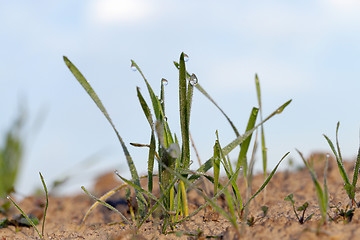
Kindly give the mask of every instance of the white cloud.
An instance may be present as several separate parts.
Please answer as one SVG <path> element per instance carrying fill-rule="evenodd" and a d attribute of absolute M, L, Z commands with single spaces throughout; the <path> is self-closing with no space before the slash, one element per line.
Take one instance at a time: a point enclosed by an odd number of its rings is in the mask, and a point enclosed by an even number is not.
<path fill-rule="evenodd" d="M 328 0 L 324 2 L 329 4 L 338 9 L 349 10 L 353 11 L 354 7 L 355 8 L 359 9 L 360 7 L 360 1 L 356 0 Z"/>
<path fill-rule="evenodd" d="M 104 25 L 112 25 L 132 23 L 139 22 L 154 16 L 156 12 L 156 5 L 153 1 L 152 4 L 148 1 L 144 0 L 94 0 L 89 4 L 88 13 L 90 18 L 93 22 Z"/>

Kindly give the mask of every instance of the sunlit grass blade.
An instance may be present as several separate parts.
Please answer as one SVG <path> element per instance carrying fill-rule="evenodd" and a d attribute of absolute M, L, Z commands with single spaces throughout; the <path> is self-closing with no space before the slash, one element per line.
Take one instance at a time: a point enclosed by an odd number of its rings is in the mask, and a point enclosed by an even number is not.
<path fill-rule="evenodd" d="M 285 154 L 278 163 L 267 178 L 262 185 L 255 194 L 252 195 L 247 201 L 244 205 L 243 209 L 245 209 L 250 202 L 265 188 L 270 181 L 273 176 L 278 168 L 281 162 L 287 157 L 290 152 L 289 152 Z"/>
<path fill-rule="evenodd" d="M 133 181 L 139 186 L 140 186 L 140 182 L 138 173 L 128 150 L 124 142 L 112 121 L 108 113 L 103 105 L 101 101 L 93 89 L 90 84 L 76 67 L 68 58 L 64 56 L 64 60 L 66 64 L 72 73 L 88 94 L 95 103 L 100 110 L 104 115 L 112 127 L 116 134 L 119 140 L 124 152 L 131 174 Z M 146 203 L 140 201 L 141 197 L 137 192 L 136 194 L 138 203 L 141 215 L 142 216 L 143 216 L 145 212 L 145 208 L 144 204 Z"/>
<path fill-rule="evenodd" d="M 13 204 L 18 210 L 27 220 L 35 230 L 38 234 L 41 239 L 43 239 L 43 235 L 40 233 L 35 224 L 29 217 L 16 203 L 10 196 L 7 196 L 7 199 L 13 203 Z"/>
<path fill-rule="evenodd" d="M 248 172 L 247 165 L 247 159 L 246 157 L 249 147 L 252 136 L 252 134 L 250 134 L 248 138 L 244 140 L 241 144 L 240 151 L 238 158 L 237 167 L 242 166 L 243 170 L 244 179 L 246 180 L 247 176 L 247 170 Z M 256 121 L 259 109 L 257 108 L 253 108 L 249 118 L 248 124 L 246 128 L 245 132 L 249 131 L 254 128 Z"/>
<path fill-rule="evenodd" d="M 301 152 L 298 149 L 297 151 L 301 157 L 305 165 L 309 171 L 316 190 L 318 201 L 319 206 L 322 219 L 321 223 L 324 224 L 327 222 L 328 199 L 327 193 L 328 195 L 328 193 L 326 181 L 327 163 L 327 157 L 326 159 L 324 173 L 324 184 L 323 189 L 321 186 L 317 178 L 316 174 L 314 170 L 309 164 L 303 156 Z"/>
<path fill-rule="evenodd" d="M 39 174 L 41 179 L 41 183 L 42 182 L 45 193 L 46 201 L 44 212 L 42 227 L 42 235 L 44 236 L 45 223 L 46 217 L 48 206 L 49 201 L 48 198 L 48 192 L 47 187 L 45 183 L 44 179 L 40 171 Z"/>
<path fill-rule="evenodd" d="M 279 114 L 289 105 L 292 100 L 289 100 L 278 108 L 266 118 L 249 131 L 246 132 L 242 135 L 238 137 L 222 149 L 222 150 L 225 155 L 229 154 L 232 150 L 242 143 L 260 126 L 277 114 Z M 211 157 L 209 160 L 208 160 L 202 165 L 198 168 L 197 172 L 205 172 L 209 170 L 209 169 L 214 166 L 212 165 L 213 161 Z M 194 180 L 198 178 L 199 176 L 195 174 L 190 177 L 189 180 Z"/>
<path fill-rule="evenodd" d="M 119 211 L 114 207 L 102 200 L 96 197 L 87 191 L 83 185 L 82 187 L 81 187 L 84 192 L 89 196 L 99 203 L 113 211 L 119 214 L 124 221 L 125 222 L 130 225 L 131 225 L 131 224 L 127 218 Z"/>

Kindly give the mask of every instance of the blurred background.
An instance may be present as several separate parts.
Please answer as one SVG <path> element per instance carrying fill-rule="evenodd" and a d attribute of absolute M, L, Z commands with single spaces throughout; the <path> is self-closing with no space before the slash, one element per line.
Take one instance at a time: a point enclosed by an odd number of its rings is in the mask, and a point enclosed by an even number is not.
<path fill-rule="evenodd" d="M 24 135 L 26 145 L 20 177 L 16 186 L 18 192 L 28 194 L 41 184 L 37 171 L 42 172 L 48 184 L 69 175 L 72 182 L 63 192 L 79 191 L 81 185 L 89 186 L 93 178 L 102 172 L 117 169 L 125 176 L 130 177 L 126 161 L 115 134 L 104 117 L 64 64 L 63 55 L 67 56 L 87 78 L 103 102 L 129 149 L 139 172 L 146 173 L 147 150 L 130 147 L 129 142 L 149 143 L 150 131 L 136 96 L 137 85 L 147 97 L 146 88 L 140 74 L 131 70 L 130 63 L 131 58 L 138 64 L 153 87 L 155 92 L 159 92 L 161 78 L 169 80 L 166 87 L 167 117 L 173 131 L 180 133 L 178 114 L 178 73 L 172 62 L 178 60 L 182 51 L 189 55 L 187 70 L 196 74 L 202 86 L 217 102 L 233 121 L 239 130 L 244 131 L 252 107 L 257 105 L 254 77 L 257 72 L 261 83 L 264 117 L 289 99 L 294 99 L 282 114 L 275 117 L 264 125 L 268 151 L 268 170 L 272 169 L 285 153 L 289 151 L 296 162 L 301 165 L 300 159 L 293 149 L 298 148 L 307 156 L 316 151 L 331 152 L 322 134 L 326 134 L 335 141 L 336 122 L 340 121 L 340 141 L 343 157 L 350 159 L 356 156 L 359 144 L 359 125 L 360 113 L 358 109 L 360 84 L 359 78 L 360 48 L 360 2 L 353 0 L 280 1 L 225 1 L 201 0 L 195 1 L 129 0 L 21 1 L 1 1 L 0 6 L 0 132 L 2 137 L 19 115 L 19 109 L 24 108 L 27 114 L 27 124 Z M 211 157 L 217 129 L 223 146 L 234 139 L 235 135 L 223 116 L 201 93 L 195 91 L 192 111 L 191 132 L 203 162 Z M 261 157 L 255 167 L 261 170 Z M 287 168 L 287 162 L 283 162 L 282 168 Z M 198 167 L 195 157 L 193 167 Z"/>

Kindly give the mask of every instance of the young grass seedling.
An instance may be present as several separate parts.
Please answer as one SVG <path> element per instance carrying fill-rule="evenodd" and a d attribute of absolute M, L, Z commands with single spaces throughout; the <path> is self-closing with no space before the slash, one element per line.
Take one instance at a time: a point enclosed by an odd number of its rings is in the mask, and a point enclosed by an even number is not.
<path fill-rule="evenodd" d="M 313 168 L 305 159 L 302 154 L 298 149 L 297 151 L 301 157 L 305 165 L 309 171 L 313 181 L 317 195 L 318 201 L 319 206 L 322 219 L 321 220 L 320 225 L 328 223 L 327 222 L 327 213 L 329 204 L 328 201 L 328 197 L 327 178 L 328 158 L 329 157 L 327 154 L 325 161 L 324 173 L 324 177 L 323 188 L 321 186 L 318 180 L 315 172 Z"/>
<path fill-rule="evenodd" d="M 291 101 L 286 102 L 266 118 L 256 125 L 255 124 L 258 109 L 254 108 L 244 134 L 240 135 L 230 120 L 226 115 L 200 86 L 195 75 L 190 75 L 186 71 L 184 58 L 185 54 L 181 53 L 179 64 L 175 64 L 179 70 L 179 104 L 181 135 L 181 144 L 176 135 L 171 132 L 165 116 L 165 105 L 164 86 L 167 80 L 162 79 L 159 99 L 155 94 L 147 80 L 136 63 L 132 61 L 131 66 L 140 73 L 145 82 L 153 108 L 155 118 L 153 119 L 149 106 L 137 87 L 137 93 L 140 104 L 151 128 L 151 135 L 150 144 L 132 144 L 141 147 L 145 146 L 149 148 L 148 169 L 148 191 L 141 187 L 138 174 L 128 151 L 124 143 L 105 108 L 89 83 L 74 65 L 64 56 L 64 61 L 75 77 L 87 92 L 107 119 L 115 132 L 123 148 L 132 177 L 131 181 L 119 176 L 126 184 L 134 188 L 140 214 L 137 218 L 138 229 L 159 206 L 163 212 L 163 233 L 168 226 L 172 227 L 177 223 L 181 222 L 196 214 L 200 209 L 189 214 L 187 198 L 187 191 L 191 188 L 198 190 L 194 184 L 195 180 L 201 176 L 212 178 L 204 173 L 214 165 L 213 157 L 203 164 L 194 172 L 190 171 L 190 133 L 189 128 L 193 89 L 195 87 L 213 102 L 226 117 L 236 133 L 237 138 L 222 149 L 219 143 L 217 149 L 221 161 L 227 166 L 226 171 L 235 196 L 234 199 L 225 187 L 220 186 L 216 195 L 211 199 L 202 192 L 200 195 L 219 212 L 225 216 L 236 227 L 235 205 L 240 213 L 248 204 L 268 183 L 282 160 L 278 164 L 257 192 L 243 205 L 241 201 L 236 182 L 241 167 L 247 168 L 246 154 L 248 149 L 251 135 L 257 128 L 274 116 L 281 113 Z M 160 198 L 155 197 L 152 193 L 153 185 L 153 174 L 154 158 L 159 162 L 159 178 Z M 239 161 L 234 172 L 229 159 L 225 157 L 239 145 L 240 147 Z M 213 202 L 224 192 L 229 205 L 230 214 L 228 214 Z M 98 203 L 121 188 L 117 188 L 99 199 L 93 198 L 97 201 L 88 212 L 84 219 Z M 152 207 L 144 198 L 143 193 L 156 202 Z M 158 140 L 156 144 L 156 135 Z M 180 216 L 184 217 L 179 220 Z"/>
<path fill-rule="evenodd" d="M 292 205 L 293 209 L 294 212 L 297 219 L 300 224 L 304 224 L 306 222 L 311 219 L 314 214 L 315 213 L 313 213 L 306 218 L 305 217 L 305 212 L 309 205 L 309 204 L 310 203 L 306 202 L 301 206 L 297 208 L 295 208 L 295 201 L 293 199 L 293 194 L 291 193 L 283 200 L 288 201 L 290 201 Z M 301 216 L 298 215 L 297 211 L 298 211 L 302 212 Z"/>
<path fill-rule="evenodd" d="M 351 184 L 347 174 L 344 167 L 338 139 L 338 133 L 340 122 L 337 123 L 336 134 L 336 143 L 337 151 L 335 148 L 331 140 L 325 135 L 323 135 L 327 141 L 335 156 L 340 174 L 344 182 L 344 187 L 349 198 L 351 202 L 353 207 L 357 206 L 358 207 L 360 206 L 356 203 L 355 196 L 356 185 L 357 183 L 360 165 L 360 147 L 358 151 L 357 161 L 356 159 L 354 170 L 352 183 Z"/>
<path fill-rule="evenodd" d="M 266 217 L 268 211 L 268 207 L 266 206 L 262 206 L 261 208 L 262 212 L 262 215 L 261 216 L 256 218 L 253 216 L 251 216 L 251 217 L 247 219 L 247 225 L 251 227 L 252 225 L 253 227 L 255 223 L 261 219 Z"/>
<path fill-rule="evenodd" d="M 339 207 L 335 206 L 330 206 L 330 208 L 334 208 L 336 209 L 335 216 L 329 218 L 333 221 L 337 221 L 338 219 L 342 219 L 344 223 L 348 223 L 351 222 L 354 215 L 354 213 L 355 209 L 353 208 L 348 209 L 349 206 L 347 205 L 345 209 L 340 209 Z"/>
<path fill-rule="evenodd" d="M 47 212 L 48 204 L 48 193 L 47 188 L 45 182 L 41 173 L 39 172 L 40 177 L 43 185 L 46 197 L 46 204 L 45 206 L 43 219 L 42 230 L 40 234 L 40 232 L 36 226 L 39 223 L 37 218 L 32 218 L 25 213 L 20 207 L 11 197 L 12 196 L 7 196 L 7 199 L 13 203 L 13 204 L 18 210 L 22 215 L 35 230 L 41 239 L 43 239 L 45 226 L 45 220 Z"/>

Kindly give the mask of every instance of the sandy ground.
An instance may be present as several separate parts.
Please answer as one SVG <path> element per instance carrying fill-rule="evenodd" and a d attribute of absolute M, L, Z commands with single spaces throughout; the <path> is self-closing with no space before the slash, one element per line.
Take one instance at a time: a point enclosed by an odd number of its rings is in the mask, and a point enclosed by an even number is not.
<path fill-rule="evenodd" d="M 320 214 L 313 182 L 307 169 L 301 169 L 294 172 L 280 172 L 276 173 L 266 189 L 266 193 L 262 193 L 250 204 L 249 217 L 253 216 L 256 220 L 255 224 L 251 227 L 243 223 L 238 222 L 242 227 L 240 239 L 356 239 L 360 234 L 360 210 L 355 210 L 352 221 L 347 223 L 340 218 L 336 221 L 330 221 L 325 225 L 319 227 Z M 176 226 L 175 233 L 161 234 L 161 220 L 150 220 L 143 225 L 138 234 L 134 231 L 133 227 L 122 223 L 119 215 L 102 206 L 96 208 L 86 221 L 84 225 L 80 226 L 81 219 L 94 201 L 84 193 L 73 197 L 51 197 L 45 227 L 45 239 L 64 240 L 69 239 L 111 239 L 115 240 L 124 239 L 204 239 L 211 236 L 220 239 L 239 239 L 230 223 L 220 215 L 214 214 L 211 209 L 206 209 L 184 223 Z M 343 209 L 350 203 L 344 189 L 342 181 L 334 159 L 330 159 L 328 177 L 329 196 L 330 205 L 335 205 Z M 38 234 L 31 228 L 10 226 L 0 230 L 0 240 L 38 239 Z M 309 206 L 304 217 L 314 213 L 312 219 L 303 224 L 298 223 L 290 203 L 283 199 L 290 193 L 294 193 L 294 198 L 297 207 L 308 201 Z M 44 197 L 28 197 L 20 204 L 26 212 L 41 216 Z M 98 180 L 92 191 L 98 196 L 119 184 L 113 175 L 108 174 Z M 189 195 L 190 208 L 194 210 L 205 201 L 196 193 L 190 190 Z M 324 163 L 322 154 L 314 155 L 315 168 L 321 181 Z M 263 183 L 263 175 L 256 175 L 253 182 L 253 193 Z M 119 204 L 118 209 L 130 218 L 128 206 L 124 204 Z M 346 170 L 352 175 L 354 162 L 345 162 Z M 267 215 L 263 218 L 261 208 L 265 204 L 269 209 Z M 337 212 L 333 209 L 329 209 L 329 216 L 334 217 Z M 119 200 L 125 193 L 120 193 L 112 200 Z M 12 209 L 9 215 L 17 214 L 16 210 Z M 225 202 L 218 202 L 226 209 Z M 243 194 L 246 189 L 240 189 Z M 38 227 L 41 229 L 41 222 Z"/>

